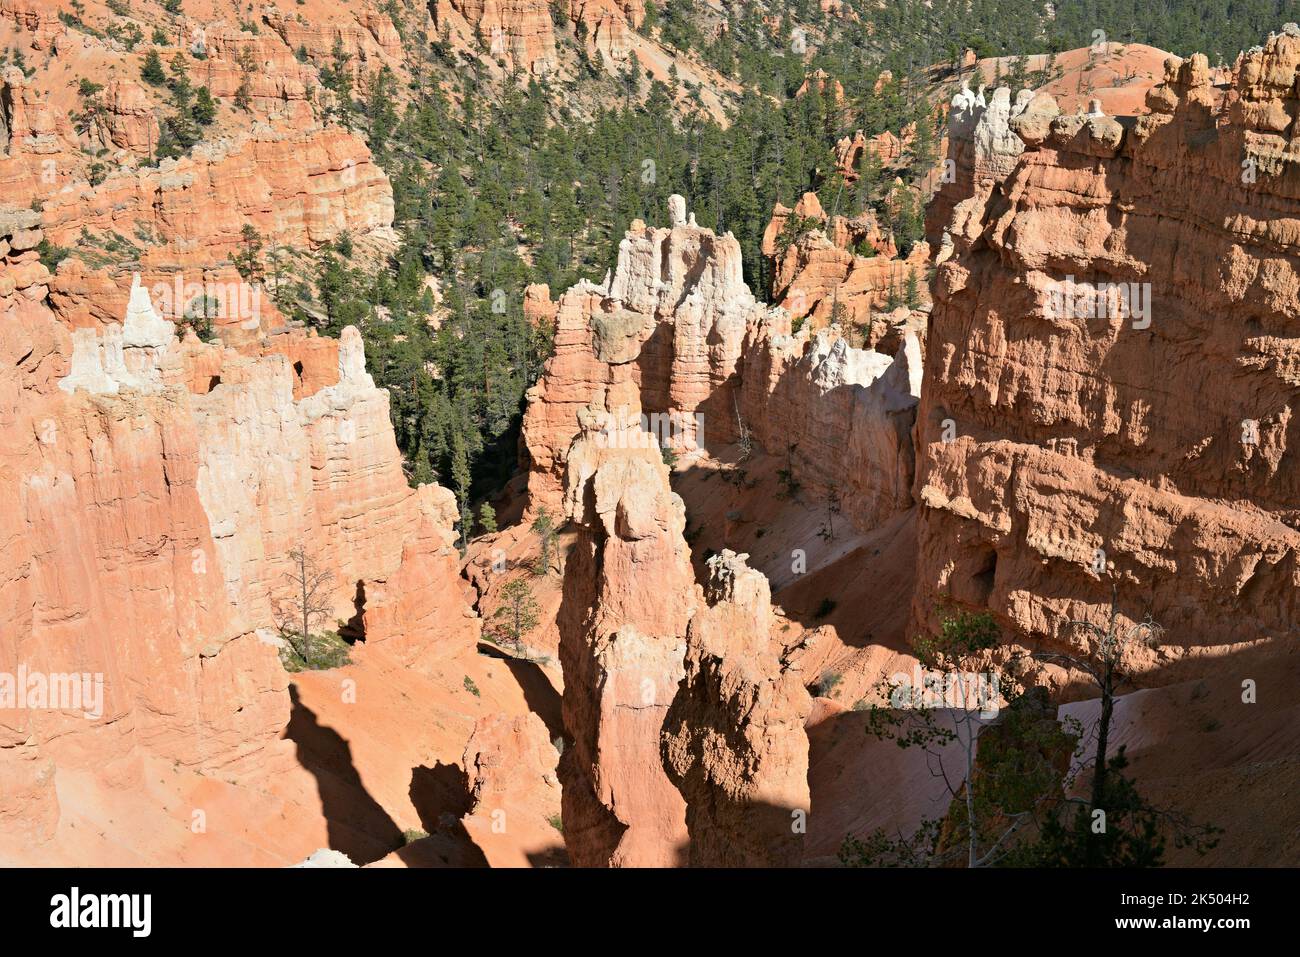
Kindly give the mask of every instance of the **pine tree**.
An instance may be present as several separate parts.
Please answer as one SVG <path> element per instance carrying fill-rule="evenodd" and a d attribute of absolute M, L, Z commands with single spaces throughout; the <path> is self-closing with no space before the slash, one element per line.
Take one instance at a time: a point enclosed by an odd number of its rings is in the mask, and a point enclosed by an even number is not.
<path fill-rule="evenodd" d="M 161 58 L 156 48 L 151 48 L 147 54 L 141 69 L 141 77 L 147 83 L 153 86 L 161 86 L 165 85 L 167 78 Z"/>
<path fill-rule="evenodd" d="M 207 86 L 201 86 L 197 89 L 191 111 L 191 115 L 196 122 L 203 126 L 209 125 L 215 120 L 217 108 L 216 104 Z"/>
<path fill-rule="evenodd" d="M 524 637 L 536 627 L 540 620 L 540 609 L 526 578 L 513 578 L 503 586 L 500 593 L 501 603 L 493 615 L 494 622 L 498 621 L 502 623 L 498 628 L 497 635 L 503 640 L 522 652 L 524 645 Z"/>
<path fill-rule="evenodd" d="M 540 551 L 538 559 L 534 566 L 533 571 L 535 575 L 544 575 L 550 572 L 556 532 L 555 520 L 547 508 L 542 507 L 531 525 L 531 530 L 539 537 Z"/>
<path fill-rule="evenodd" d="M 480 505 L 479 512 L 479 525 L 483 533 L 489 535 L 495 533 L 498 529 L 495 510 L 490 503 L 485 501 Z"/>

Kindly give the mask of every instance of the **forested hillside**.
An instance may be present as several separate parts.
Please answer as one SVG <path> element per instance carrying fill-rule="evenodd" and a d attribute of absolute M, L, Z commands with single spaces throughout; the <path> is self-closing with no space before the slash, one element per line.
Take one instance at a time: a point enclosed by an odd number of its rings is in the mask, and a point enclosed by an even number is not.
<path fill-rule="evenodd" d="M 848 215 L 870 206 L 905 246 L 919 235 L 921 210 L 895 198 L 890 178 L 868 169 L 850 191 L 832 176 L 831 149 L 837 139 L 861 128 L 867 135 L 918 124 L 912 167 L 919 175 L 931 160 L 940 120 L 933 108 L 934 85 L 968 48 L 983 56 L 1059 51 L 1100 41 L 1137 41 L 1186 53 L 1197 49 L 1227 60 L 1258 37 L 1261 26 L 1300 17 L 1296 0 L 1192 0 L 1151 4 L 1125 0 L 1075 0 L 1058 5 L 1052 18 L 1036 0 L 902 0 L 881 5 L 851 0 L 835 15 L 811 1 L 721 4 L 673 0 L 648 6 L 641 32 L 738 80 L 743 89 L 723 119 L 704 110 L 698 90 L 627 67 L 614 76 L 587 59 L 571 35 L 582 68 L 574 78 L 490 80 L 478 61 L 408 27 L 402 31 L 413 80 L 402 90 L 390 72 L 380 72 L 353 86 L 339 69 L 340 120 L 363 130 L 394 185 L 401 246 L 389 264 L 353 265 L 347 241 L 322 254 L 300 283 L 279 293 L 283 308 L 330 333 L 355 322 L 365 331 L 371 369 L 391 393 L 395 428 L 413 481 L 440 480 L 455 489 L 466 514 L 473 501 L 498 488 L 514 469 L 522 395 L 536 377 L 550 345 L 521 315 L 525 284 L 544 281 L 557 293 L 581 277 L 598 280 L 613 263 L 618 241 L 634 217 L 661 223 L 667 195 L 683 193 L 701 225 L 733 232 L 741 242 L 747 281 L 762 296 L 770 285 L 758 244 L 775 202 L 792 204 L 804 190 L 821 190 L 827 206 Z M 840 102 L 814 85 L 797 95 L 810 73 L 820 70 L 844 90 Z M 438 296 L 425 283 L 426 274 L 437 278 Z M 400 26 L 404 9 L 395 2 L 391 10 Z"/>

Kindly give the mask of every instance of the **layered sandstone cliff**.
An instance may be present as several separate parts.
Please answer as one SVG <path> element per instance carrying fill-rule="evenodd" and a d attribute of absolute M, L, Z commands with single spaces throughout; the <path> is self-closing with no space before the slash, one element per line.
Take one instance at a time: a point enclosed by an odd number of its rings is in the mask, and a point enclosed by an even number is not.
<path fill-rule="evenodd" d="M 881 328 L 876 343 L 888 342 L 894 353 L 852 347 L 841 330 L 792 333 L 789 314 L 758 303 L 742 279 L 737 241 L 692 224 L 680 197 L 673 198 L 668 229 L 634 225 L 621 245 L 617 266 L 601 285 L 581 283 L 562 295 L 555 307 L 556 350 L 529 396 L 522 437 L 529 457 L 529 493 L 532 507 L 559 507 L 567 451 L 583 429 L 581 419 L 591 416 L 593 428 L 611 431 L 630 426 L 649 432 L 646 441 L 672 447 L 687 457 L 714 451 L 741 439 L 789 460 L 795 478 L 821 494 L 837 488 L 852 519 L 866 529 L 910 504 L 912 477 L 911 427 L 920 385 L 919 323 L 905 318 Z M 534 296 L 530 311 L 540 316 L 551 312 Z"/>
<path fill-rule="evenodd" d="M 636 47 L 649 48 L 648 42 L 634 34 L 646 18 L 644 0 L 514 0 L 437 0 L 429 6 L 438 32 L 453 42 L 486 55 L 509 70 L 540 77 L 554 74 L 561 68 L 560 39 L 568 33 L 580 43 L 593 62 L 615 69 L 631 58 Z"/>
<path fill-rule="evenodd" d="M 130 278 L 123 265 L 138 271 L 166 318 L 176 321 L 204 294 L 221 304 L 213 326 L 237 338 L 241 329 L 270 329 L 279 324 L 269 291 L 247 285 L 229 261 L 246 247 L 243 230 L 252 227 L 268 261 L 273 256 L 290 269 L 297 258 L 346 233 L 358 241 L 392 242 L 393 200 L 391 186 L 360 137 L 334 126 L 304 133 L 277 133 L 263 128 L 248 137 L 194 149 L 190 155 L 154 169 L 119 171 L 97 186 L 79 183 L 52 196 L 43 206 L 42 223 L 49 242 L 73 250 L 53 281 L 52 305 L 65 321 L 76 326 L 115 322 L 125 308 Z"/>
<path fill-rule="evenodd" d="M 928 304 L 927 277 L 931 249 L 925 242 L 917 243 L 904 258 L 899 256 L 892 236 L 882 231 L 872 215 L 865 213 L 852 218 L 825 215 L 815 195 L 808 192 L 792 210 L 778 204 L 764 235 L 763 251 L 773 265 L 773 300 L 794 318 L 807 321 L 816 330 L 836 322 L 846 329 L 857 327 L 870 328 L 876 317 L 903 304 L 910 294 L 916 307 Z M 792 221 L 806 230 L 793 237 L 786 230 Z"/>
<path fill-rule="evenodd" d="M 510 69 L 517 69 L 539 76 L 555 72 L 559 63 L 555 34 L 549 4 L 543 0 L 436 0 L 431 6 L 435 27 L 448 36 L 455 31 L 461 43 L 471 44 L 486 51 L 491 58 L 505 64 Z"/>
<path fill-rule="evenodd" d="M 156 313 L 143 286 L 134 285 L 123 323 L 69 330 L 48 307 L 48 274 L 31 249 L 40 236 L 30 212 L 4 216 L 0 278 L 0 349 L 8 371 L 0 390 L 0 512 L 0 672 L 91 675 L 103 687 L 101 707 L 34 706 L 0 711 L 4 788 L 5 837 L 30 850 L 55 837 L 68 782 L 78 781 L 77 812 L 86 814 L 85 784 L 96 779 L 127 787 L 145 756 L 244 781 L 268 780 L 289 758 L 276 741 L 291 712 L 276 634 L 282 604 L 291 597 L 289 550 L 302 545 L 333 577 L 328 595 L 333 616 L 321 626 L 352 620 L 365 636 L 416 667 L 473 640 L 477 627 L 460 595 L 445 489 L 407 487 L 389 421 L 387 395 L 366 375 L 359 334 L 347 329 L 337 352 L 302 350 L 302 357 L 334 358 L 334 370 L 314 372 L 315 392 L 295 398 L 298 377 L 285 351 L 254 355 L 176 337 L 174 326 Z"/>
<path fill-rule="evenodd" d="M 819 501 L 832 498 L 859 529 L 872 529 L 911 505 L 915 462 L 911 435 L 921 388 L 922 352 L 920 339 L 913 329 L 904 328 L 894 356 L 871 349 L 856 349 L 835 329 L 792 335 L 759 329 L 747 338 L 742 373 L 742 418 L 753 439 L 765 450 L 786 460 L 795 480 Z"/>
<path fill-rule="evenodd" d="M 530 393 L 522 431 L 530 457 L 529 494 L 534 503 L 558 503 L 566 451 L 580 432 L 579 415 L 590 407 L 600 419 L 596 427 L 620 428 L 629 423 L 639 426 L 640 415 L 663 417 L 655 426 L 658 435 L 693 451 L 715 437 L 722 442 L 736 434 L 735 372 L 748 326 L 767 313 L 743 282 L 739 242 L 729 233 L 720 236 L 695 224 L 680 195 L 670 199 L 670 227 L 650 227 L 635 221 L 620 245 L 617 266 L 601 285 L 583 282 L 561 295 L 556 312 L 555 350 L 539 382 Z"/>
<path fill-rule="evenodd" d="M 974 101 L 954 109 L 951 136 L 962 185 L 931 212 L 949 218 L 950 256 L 938 269 L 920 418 L 917 494 L 922 504 L 915 620 L 932 623 L 936 604 L 948 599 L 993 611 L 1009 635 L 1026 644 L 1061 647 L 1072 642 L 1071 619 L 1101 619 L 1116 586 L 1124 621 L 1150 615 L 1165 628 L 1162 647 L 1133 649 L 1128 664 L 1152 683 L 1173 680 L 1201 660 L 1283 650 L 1297 615 L 1300 543 L 1296 479 L 1290 450 L 1295 444 L 1297 235 L 1290 140 L 1300 31 L 1292 26 L 1237 61 L 1229 87 L 1216 87 L 1204 57 L 1167 62 L 1165 82 L 1148 95 L 1149 116 L 1058 115 L 1052 102 L 997 90 L 987 108 Z"/>
<path fill-rule="evenodd" d="M 213 123 L 200 131 L 207 142 L 242 138 L 262 124 L 305 132 L 319 129 L 337 105 L 323 80 L 326 70 L 348 75 L 359 94 L 385 69 L 401 80 L 408 60 L 391 16 L 370 0 L 346 5 L 315 0 L 306 8 L 283 10 L 268 4 L 254 11 L 229 0 L 220 0 L 173 16 L 147 6 L 133 10 L 129 21 L 96 0 L 64 13 L 66 22 L 43 8 L 16 0 L 0 16 L 0 46 L 23 58 L 25 70 L 8 66 L 0 78 L 0 184 L 43 198 L 117 168 L 150 165 L 162 144 L 163 120 L 177 114 L 169 85 L 150 85 L 140 77 L 146 51 L 155 50 L 170 70 L 184 68 L 191 90 L 207 89 L 217 106 Z M 124 25 L 151 36 L 151 44 L 125 41 Z"/>

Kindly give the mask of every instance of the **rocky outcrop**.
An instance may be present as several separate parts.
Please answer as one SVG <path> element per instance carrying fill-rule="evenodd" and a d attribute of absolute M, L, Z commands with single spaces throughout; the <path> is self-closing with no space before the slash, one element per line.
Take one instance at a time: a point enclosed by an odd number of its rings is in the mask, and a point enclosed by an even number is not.
<path fill-rule="evenodd" d="M 368 641 L 381 641 L 411 663 L 437 655 L 437 643 L 469 645 L 478 631 L 460 595 L 441 490 L 408 488 L 388 418 L 388 399 L 366 375 L 359 333 L 345 329 L 331 382 L 296 400 L 294 371 L 286 354 L 249 355 L 175 336 L 173 325 L 155 313 L 143 288 L 134 285 L 123 324 L 68 330 L 48 308 L 48 274 L 32 250 L 30 213 L 3 215 L 0 281 L 0 426 L 0 641 L 0 672 L 83 675 L 103 694 L 98 703 L 0 710 L 0 774 L 13 783 L 0 799 L 6 837 L 38 847 L 55 833 L 65 774 L 85 784 L 111 775 L 111 788 L 128 787 L 146 755 L 243 782 L 268 780 L 289 756 L 275 744 L 290 714 L 286 674 L 277 656 L 277 611 L 290 596 L 288 550 L 302 544 L 331 575 L 329 627 L 360 615 Z M 436 599 L 406 589 L 415 586 L 439 589 Z"/>
<path fill-rule="evenodd" d="M 83 229 L 93 234 L 119 234 L 126 237 L 148 236 L 138 259 L 150 286 L 149 270 L 208 267 L 241 249 L 243 226 L 252 225 L 265 243 L 309 250 L 346 232 L 355 238 L 390 229 L 393 217 L 392 188 L 359 135 L 333 127 L 306 133 L 280 133 L 264 129 L 248 137 L 195 148 L 191 155 L 150 170 L 120 172 L 95 188 L 85 184 L 52 196 L 44 205 L 44 228 L 51 242 L 65 246 L 75 244 Z"/>
<path fill-rule="evenodd" d="M 533 75 L 542 76 L 555 71 L 558 65 L 555 34 L 548 0 L 437 0 L 429 5 L 438 31 L 455 31 L 463 42 L 474 41 L 474 46 L 494 59 L 506 63 L 508 70 L 517 68 Z"/>
<path fill-rule="evenodd" d="M 548 736 L 546 726 L 534 712 L 518 716 L 493 714 L 478 719 L 465 749 L 463 760 L 471 808 L 463 820 L 467 833 L 484 854 L 490 866 L 531 866 L 531 855 L 539 855 L 563 841 L 558 827 L 561 814 L 561 791 L 555 768 L 560 756 Z"/>
<path fill-rule="evenodd" d="M 679 195 L 670 200 L 670 227 L 650 227 L 636 220 L 620 245 L 616 268 L 600 285 L 582 282 L 561 295 L 556 312 L 555 350 L 537 386 L 530 390 L 522 432 L 530 458 L 529 493 L 533 506 L 559 502 L 565 453 L 580 432 L 579 415 L 589 408 L 614 430 L 644 414 L 657 418 L 648 426 L 662 439 L 692 452 L 708 440 L 725 441 L 736 434 L 735 374 L 747 328 L 767 312 L 743 282 L 739 242 L 729 233 L 720 236 L 695 224 Z"/>
<path fill-rule="evenodd" d="M 150 158 L 159 140 L 160 130 L 156 111 L 140 83 L 114 77 L 108 84 L 103 94 L 104 109 L 94 113 L 92 120 L 93 136 L 101 150 L 123 150 L 145 159 Z"/>
<path fill-rule="evenodd" d="M 846 516 L 860 529 L 870 529 L 911 505 L 914 458 L 911 433 L 921 392 L 922 350 L 917 333 L 905 329 L 896 355 L 852 347 L 838 331 L 827 330 L 795 336 L 757 327 L 746 341 L 740 411 L 753 439 L 770 453 L 786 459 L 794 480 L 819 500 L 834 498 Z"/>
<path fill-rule="evenodd" d="M 43 198 L 59 195 L 69 185 L 80 188 L 114 170 L 149 165 L 166 136 L 163 119 L 173 114 L 168 87 L 141 83 L 140 72 L 145 46 L 123 43 L 124 34 L 105 35 L 104 10 L 63 11 L 67 25 L 46 5 L 10 0 L 0 10 L 0 41 L 24 53 L 29 76 L 15 66 L 0 70 L 0 189 Z M 230 5 L 176 15 L 147 10 L 134 10 L 132 27 L 156 38 L 152 44 L 167 64 L 184 63 L 192 89 L 205 88 L 218 104 L 214 123 L 197 131 L 209 143 L 267 132 L 264 125 L 305 134 L 319 133 L 337 105 L 322 75 L 328 70 L 350 74 L 356 94 L 363 97 L 383 69 L 400 85 L 407 79 L 407 52 L 391 16 L 372 0 L 315 6 L 308 15 L 273 5 L 237 11 Z M 109 29 L 122 30 L 125 19 Z"/>
<path fill-rule="evenodd" d="M 322 869 L 341 868 L 346 869 L 358 867 L 346 854 L 326 848 L 321 848 L 314 852 L 298 864 L 292 865 L 293 868 Z"/>
<path fill-rule="evenodd" d="M 70 135 L 71 125 L 67 117 L 60 114 L 50 106 L 40 90 L 32 86 L 22 70 L 14 66 L 9 66 L 0 71 L 0 158 L 20 160 L 25 153 L 38 165 L 42 158 L 59 151 L 59 137 Z"/>
<path fill-rule="evenodd" d="M 772 217 L 765 229 L 761 247 L 762 253 L 771 260 L 774 268 L 773 289 L 779 291 L 789 286 L 798 270 L 783 271 L 784 256 L 782 237 L 790 238 L 790 233 L 798 228 L 801 233 L 811 226 L 816 228 L 837 247 L 843 249 L 857 249 L 869 255 L 881 255 L 892 259 L 898 253 L 891 236 L 881 229 L 873 213 L 868 210 L 856 216 L 828 215 L 814 192 L 805 192 L 792 209 L 779 202 L 774 206 Z"/>
<path fill-rule="evenodd" d="M 40 50 L 49 50 L 53 39 L 64 34 L 66 29 L 60 20 L 57 11 L 43 5 L 37 0 L 0 0 L 0 19 L 12 22 L 20 29 L 30 34 L 34 48 Z"/>
<path fill-rule="evenodd" d="M 126 307 L 131 275 L 124 267 L 139 272 L 157 310 L 174 322 L 208 301 L 213 328 L 231 342 L 256 341 L 258 333 L 282 327 L 284 321 L 261 284 L 244 281 L 230 259 L 245 249 L 244 228 L 250 226 L 257 232 L 268 274 L 274 272 L 273 255 L 288 263 L 295 254 L 313 250 L 346 232 L 355 239 L 384 247 L 392 242 L 393 199 L 390 183 L 359 136 L 338 128 L 283 134 L 263 129 L 248 137 L 194 149 L 189 156 L 145 170 L 120 170 L 95 187 L 79 182 L 50 197 L 43 206 L 43 227 L 50 242 L 73 250 L 54 278 L 50 304 L 67 325 L 104 327 L 116 323 Z"/>
<path fill-rule="evenodd" d="M 690 836 L 689 861 L 692 866 L 790 866 L 800 862 L 810 803 L 808 779 L 808 739 L 803 727 L 813 706 L 801 674 L 787 662 L 775 631 L 767 579 L 744 564 L 747 557 L 727 550 L 709 560 L 709 580 L 704 592 L 707 605 L 696 611 L 688 630 L 684 680 L 664 721 L 663 761 L 687 803 L 686 820 Z"/>
<path fill-rule="evenodd" d="M 645 19 L 644 0 L 560 0 L 554 4 L 546 0 L 436 0 L 430 7 L 436 28 L 467 47 L 505 65 L 508 70 L 518 69 L 537 77 L 554 73 L 560 65 L 556 26 L 552 16 L 552 7 L 568 21 L 562 30 L 570 30 L 584 45 L 588 55 L 610 67 L 616 67 L 629 59 L 634 51 L 633 33 Z"/>
<path fill-rule="evenodd" d="M 1300 59 L 1300 29 L 1291 26 L 1237 61 L 1228 90 L 1215 88 L 1204 56 L 1168 63 L 1165 83 L 1147 97 L 1153 113 L 1125 121 L 1100 115 L 1053 116 L 1024 98 L 995 92 L 988 121 L 955 115 L 954 148 L 974 158 L 973 195 L 953 205 L 954 255 L 938 269 L 919 431 L 917 494 L 923 506 L 914 618 L 932 624 L 935 604 L 947 598 L 993 611 L 1014 642 L 1058 647 L 1071 641 L 1070 619 L 1102 619 L 1115 586 L 1124 621 L 1150 615 L 1165 628 L 1162 647 L 1134 649 L 1129 666 L 1152 684 L 1172 680 L 1204 659 L 1288 649 L 1296 615 L 1300 562 L 1295 409 L 1298 397 L 1295 292 L 1300 286 L 1291 147 L 1292 78 Z M 1025 145 L 1017 147 L 1000 130 L 1007 113 L 1011 133 Z"/>
<path fill-rule="evenodd" d="M 851 217 L 826 214 L 815 194 L 808 192 L 792 209 L 778 203 L 763 236 L 762 251 L 772 265 L 772 292 L 775 302 L 797 320 L 806 319 L 814 330 L 837 322 L 844 329 L 871 325 L 880 311 L 897 307 L 910 295 L 916 307 L 929 303 L 925 280 L 931 251 L 927 244 L 918 242 L 905 258 L 899 258 L 893 235 L 883 231 L 870 211 Z"/>
<path fill-rule="evenodd" d="M 540 328 L 551 330 L 555 329 L 558 306 L 551 298 L 550 289 L 546 283 L 536 283 L 525 286 L 522 307 L 524 316 L 532 324 Z"/>
<path fill-rule="evenodd" d="M 1001 81 L 1019 68 L 1023 75 L 1042 77 L 1044 82 L 1035 91 L 1051 95 L 1064 113 L 1088 112 L 1090 101 L 1097 100 L 1107 115 L 1135 116 L 1147 112 L 1144 101 L 1147 92 L 1162 81 L 1165 63 L 1172 54 L 1141 43 L 1094 42 L 1085 47 L 1048 54 L 1032 54 L 1020 57 L 989 58 L 976 61 L 972 51 L 963 66 L 963 75 L 972 66 L 970 85 L 987 84 L 990 88 L 1001 85 Z M 1229 71 L 1223 67 L 1219 72 L 1221 76 Z"/>
<path fill-rule="evenodd" d="M 729 550 L 712 559 L 707 590 L 695 584 L 684 536 L 684 506 L 668 485 L 668 473 L 657 452 L 635 428 L 611 436 L 588 428 L 569 451 L 565 516 L 577 526 L 577 541 L 565 562 L 564 597 L 559 616 L 561 662 L 564 670 L 563 721 L 574 742 L 561 757 L 564 835 L 571 860 L 577 866 L 786 865 L 799 861 L 809 808 L 807 719 L 812 703 L 799 672 L 786 659 L 776 630 L 767 580 Z"/>
<path fill-rule="evenodd" d="M 980 230 L 979 219 L 992 191 L 1011 173 L 1024 149 L 1024 141 L 1012 128 L 1012 123 L 1039 126 L 1049 123 L 1060 112 L 1053 97 L 1021 89 L 1013 101 L 1011 91 L 1003 87 L 993 91 L 991 100 L 986 100 L 983 86 L 977 94 L 965 86 L 952 100 L 949 116 L 949 145 L 946 163 L 947 173 L 926 211 L 926 235 L 931 244 L 940 243 L 937 260 L 941 262 L 951 254 L 953 241 L 958 242 L 958 251 L 974 241 Z"/>
<path fill-rule="evenodd" d="M 699 600 L 684 536 L 685 506 L 669 488 L 668 473 L 657 448 L 646 446 L 636 427 L 606 435 L 589 424 L 566 457 L 565 516 L 577 528 L 577 539 L 565 562 L 564 595 L 558 618 L 564 683 L 563 718 L 573 742 L 561 757 L 564 839 L 575 866 L 671 866 L 678 863 L 686 845 L 685 803 L 665 770 L 660 755 L 660 730 L 682 679 L 687 626 Z"/>
<path fill-rule="evenodd" d="M 893 354 L 852 348 L 836 330 L 791 335 L 789 315 L 757 304 L 739 277 L 733 241 L 692 225 L 679 198 L 673 198 L 667 230 L 634 225 L 622 245 L 617 269 L 600 285 L 581 283 L 559 298 L 555 354 L 529 398 L 523 435 L 531 458 L 530 491 L 535 506 L 560 507 L 577 534 L 564 565 L 564 595 L 558 618 L 566 726 L 575 743 L 561 757 L 566 845 L 575 865 L 793 862 L 803 853 L 796 811 L 807 815 L 807 744 L 801 729 L 810 701 L 773 635 L 768 582 L 733 555 L 715 563 L 707 604 L 692 577 L 682 501 L 670 491 L 658 435 L 643 408 L 727 409 L 735 424 L 723 440 L 740 437 L 789 459 L 793 477 L 815 495 L 835 496 L 851 521 L 867 529 L 912 506 L 911 432 L 920 385 L 921 343 L 913 329 L 898 332 Z M 748 838 L 722 836 L 750 828 Z"/>
<path fill-rule="evenodd" d="M 402 40 L 390 15 L 377 4 L 364 2 L 328 8 L 329 18 L 313 16 L 309 18 L 295 13 L 285 13 L 272 7 L 262 10 L 263 21 L 283 42 L 289 52 L 306 51 L 308 60 L 316 64 L 333 64 L 337 49 L 357 79 L 370 75 L 384 66 L 399 67 L 403 59 Z M 269 72 L 279 76 L 292 76 L 292 66 L 280 58 L 283 54 L 272 44 L 266 44 L 266 53 L 273 57 L 275 69 Z M 249 39 L 246 35 L 235 40 L 247 43 Z"/>
<path fill-rule="evenodd" d="M 584 418 L 608 435 L 630 425 L 646 444 L 668 444 L 689 455 L 744 437 L 789 460 L 795 478 L 815 493 L 839 495 L 850 519 L 865 530 L 911 503 L 913 458 L 910 433 L 919 392 L 921 313 L 863 326 L 867 341 L 895 354 L 851 347 L 841 329 L 792 335 L 789 314 L 758 304 L 740 277 L 739 251 L 733 239 L 689 224 L 682 203 L 674 202 L 672 228 L 654 229 L 635 224 L 621 245 L 617 269 L 603 284 L 581 283 L 562 295 L 556 306 L 556 347 L 540 381 L 529 394 L 522 435 L 530 463 L 529 490 L 532 506 L 559 509 L 562 497 L 561 477 L 569 448 L 582 431 Z"/>
<path fill-rule="evenodd" d="M 632 54 L 632 33 L 641 26 L 645 18 L 645 5 L 643 0 L 568 0 L 568 16 L 578 30 L 586 32 L 588 52 L 592 54 L 599 54 L 605 63 L 614 66 L 627 60 Z"/>
<path fill-rule="evenodd" d="M 915 124 L 908 124 L 900 131 L 901 137 L 887 130 L 869 137 L 861 130 L 857 130 L 852 137 L 844 137 L 837 141 L 835 148 L 835 167 L 848 183 L 855 183 L 860 173 L 861 165 L 865 157 L 871 156 L 885 168 L 893 168 L 898 164 L 906 151 L 910 149 L 915 136 Z"/>

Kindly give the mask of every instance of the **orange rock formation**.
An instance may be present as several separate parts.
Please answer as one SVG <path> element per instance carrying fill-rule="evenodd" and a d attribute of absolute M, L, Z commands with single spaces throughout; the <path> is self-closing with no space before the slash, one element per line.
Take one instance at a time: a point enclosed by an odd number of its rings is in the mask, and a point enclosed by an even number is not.
<path fill-rule="evenodd" d="M 1069 620 L 1103 615 L 1115 585 L 1127 617 L 1150 613 L 1166 630 L 1162 648 L 1137 650 L 1131 666 L 1163 684 L 1205 661 L 1283 650 L 1295 620 L 1300 548 L 1294 468 L 1287 466 L 1295 430 L 1294 291 L 1300 287 L 1287 181 L 1290 78 L 1300 60 L 1300 32 L 1291 27 L 1237 61 L 1229 89 L 1215 88 L 1205 57 L 1168 61 L 1164 83 L 1149 93 L 1150 113 L 1132 121 L 1103 114 L 1058 116 L 1051 100 L 997 91 L 986 109 L 973 101 L 954 107 L 951 137 L 961 173 L 935 214 L 951 209 L 935 294 L 920 418 L 917 493 L 922 505 L 915 620 L 928 624 L 942 598 L 991 610 L 1015 640 L 1034 646 L 1061 646 L 1070 640 Z"/>

